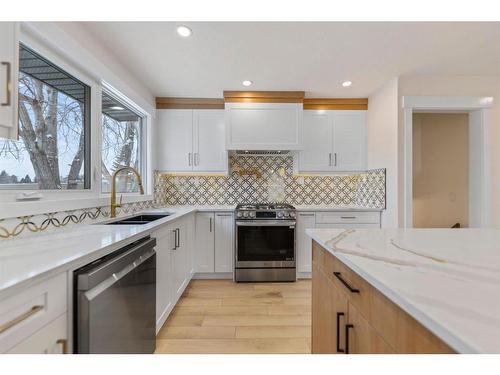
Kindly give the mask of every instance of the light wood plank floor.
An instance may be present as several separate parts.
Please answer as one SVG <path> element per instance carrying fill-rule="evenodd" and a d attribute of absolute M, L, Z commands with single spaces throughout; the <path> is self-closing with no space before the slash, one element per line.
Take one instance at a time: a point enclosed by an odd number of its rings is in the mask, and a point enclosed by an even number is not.
<path fill-rule="evenodd" d="M 192 280 L 157 337 L 157 346 L 156 353 L 275 353 L 310 353 L 311 319 L 311 280 L 300 280 L 295 283 L 235 283 L 229 280 Z"/>

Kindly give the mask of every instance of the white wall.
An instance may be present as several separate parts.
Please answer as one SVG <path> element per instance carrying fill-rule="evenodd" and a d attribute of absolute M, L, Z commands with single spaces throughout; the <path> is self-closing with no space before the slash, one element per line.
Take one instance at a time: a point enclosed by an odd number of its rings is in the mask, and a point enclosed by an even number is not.
<path fill-rule="evenodd" d="M 398 78 L 394 78 L 388 82 L 369 97 L 369 102 L 367 114 L 367 124 L 368 168 L 372 169 L 377 168 L 386 168 L 386 209 L 382 215 L 382 228 L 394 228 L 399 226 L 398 213 L 398 101 Z"/>
<path fill-rule="evenodd" d="M 403 76 L 399 78 L 399 98 L 404 96 L 490 96 L 494 98 L 493 105 L 490 112 L 491 125 L 490 130 L 490 156 L 491 176 L 492 184 L 491 189 L 492 195 L 491 199 L 492 205 L 492 225 L 496 227 L 500 227 L 500 76 Z M 403 114 L 403 109 L 399 105 L 399 128 L 400 130 L 404 127 Z M 404 158 L 402 148 L 400 148 L 399 159 L 402 167 Z M 401 180 L 400 187 L 400 197 L 404 185 Z M 402 208 L 400 213 L 402 216 Z"/>

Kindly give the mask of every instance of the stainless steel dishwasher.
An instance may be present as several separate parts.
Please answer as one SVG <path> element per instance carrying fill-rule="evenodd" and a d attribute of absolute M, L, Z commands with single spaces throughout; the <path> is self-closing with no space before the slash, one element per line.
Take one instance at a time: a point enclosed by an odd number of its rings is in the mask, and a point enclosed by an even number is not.
<path fill-rule="evenodd" d="M 75 293 L 74 310 L 75 353 L 153 353 L 155 349 L 156 273 L 156 256 L 154 248 L 157 239 L 146 237 L 89 264 L 75 271 L 74 276 Z"/>

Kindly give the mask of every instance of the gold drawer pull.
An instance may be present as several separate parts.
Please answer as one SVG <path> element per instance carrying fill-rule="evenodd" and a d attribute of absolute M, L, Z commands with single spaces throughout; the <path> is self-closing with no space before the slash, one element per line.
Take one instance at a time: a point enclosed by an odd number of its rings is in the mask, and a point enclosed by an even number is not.
<path fill-rule="evenodd" d="M 44 306 L 42 305 L 35 305 L 29 310 L 24 313 L 0 326 L 0 334 L 4 332 L 25 320 L 42 310 L 43 310 Z"/>
<path fill-rule="evenodd" d="M 55 343 L 60 344 L 61 344 L 62 348 L 62 354 L 68 354 L 68 349 L 67 340 L 65 339 L 60 339 Z"/>

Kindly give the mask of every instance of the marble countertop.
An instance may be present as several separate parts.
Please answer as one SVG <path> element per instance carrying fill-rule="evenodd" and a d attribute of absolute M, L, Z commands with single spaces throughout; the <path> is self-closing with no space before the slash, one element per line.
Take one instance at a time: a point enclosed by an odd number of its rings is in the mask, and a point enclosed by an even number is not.
<path fill-rule="evenodd" d="M 39 233 L 23 238 L 4 240 L 0 240 L 0 299 L 10 296 L 20 289 L 32 285 L 42 278 L 76 268 L 88 263 L 139 239 L 150 234 L 154 230 L 197 210 L 190 207 L 175 210 L 163 209 L 146 210 L 141 213 L 152 212 L 156 213 L 165 212 L 172 213 L 169 216 L 144 225 L 98 225 L 106 222 L 84 225 L 78 225 L 45 233 Z"/>
<path fill-rule="evenodd" d="M 494 229 L 366 229 L 352 230 L 330 229 L 306 229 L 307 234 L 317 242 L 446 343 L 459 353 L 500 353 L 500 230 Z"/>
<path fill-rule="evenodd" d="M 61 229 L 56 229 L 19 238 L 0 240 L 0 298 L 4 298 L 17 290 L 36 282 L 41 278 L 71 269 L 99 258 L 125 245 L 145 236 L 158 227 L 177 219 L 182 216 L 192 212 L 223 211 L 233 211 L 236 205 L 226 205 L 224 206 L 169 206 L 156 209 L 150 209 L 142 212 L 172 212 L 172 215 L 145 225 L 107 226 L 102 224 L 110 220 L 88 225 L 77 225 Z M 348 210 L 348 207 L 318 206 L 298 206 L 298 210 Z M 141 214 L 137 212 L 130 216 Z M 363 209 L 370 212 L 372 209 Z"/>

